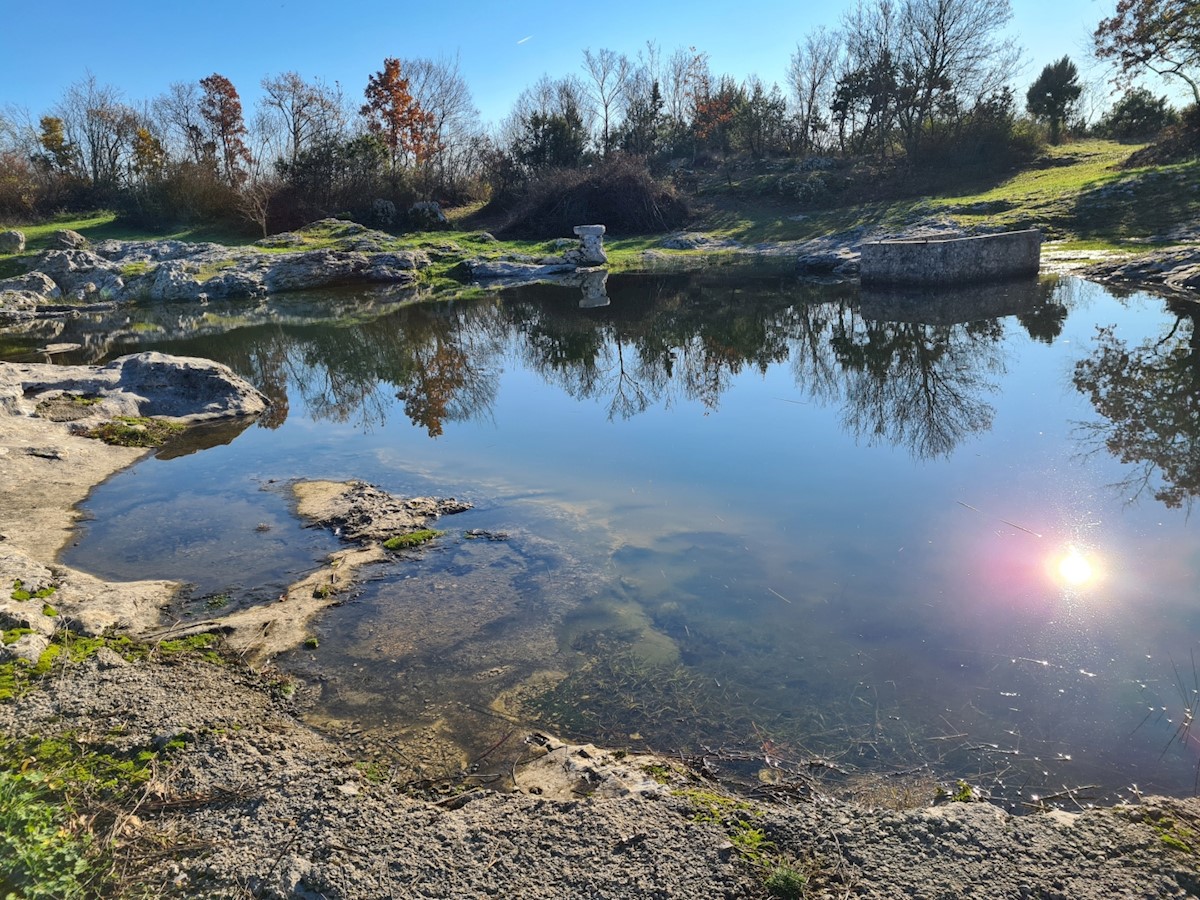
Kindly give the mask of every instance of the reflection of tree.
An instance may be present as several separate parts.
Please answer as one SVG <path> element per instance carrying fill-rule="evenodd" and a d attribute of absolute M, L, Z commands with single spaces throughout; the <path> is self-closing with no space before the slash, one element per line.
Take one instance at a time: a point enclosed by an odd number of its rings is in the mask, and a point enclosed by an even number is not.
<path fill-rule="evenodd" d="M 435 438 L 449 423 L 487 415 L 493 404 L 506 352 L 519 355 L 526 367 L 576 399 L 598 401 L 614 421 L 636 416 L 653 406 L 692 402 L 714 412 L 740 375 L 790 362 L 799 392 L 818 403 L 841 405 L 848 429 L 861 438 L 902 444 L 919 457 L 948 454 L 963 440 L 991 425 L 990 376 L 1003 370 L 1001 321 L 981 313 L 977 295 L 937 307 L 940 322 L 955 322 L 963 307 L 973 318 L 970 324 L 916 324 L 876 297 L 876 312 L 868 317 L 853 287 L 803 284 L 787 277 L 729 277 L 723 273 L 611 279 L 609 307 L 580 309 L 570 287 L 540 285 L 506 291 L 499 300 L 404 306 L 382 315 L 362 304 L 355 318 L 248 325 L 227 314 L 229 329 L 155 344 L 158 349 L 224 361 L 270 394 L 278 412 L 268 425 L 281 423 L 289 396 L 302 399 L 312 419 L 371 426 L 382 422 L 401 400 L 406 417 Z"/>
<path fill-rule="evenodd" d="M 1076 364 L 1073 384 L 1090 399 L 1103 421 L 1083 425 L 1084 432 L 1124 463 L 1134 466 L 1134 473 L 1120 484 L 1134 499 L 1149 488 L 1156 499 L 1171 508 L 1189 506 L 1200 490 L 1200 311 L 1180 305 L 1172 307 L 1178 316 L 1172 328 L 1158 340 L 1148 340 L 1133 349 L 1115 335 L 1113 327 L 1099 328 L 1093 353 Z"/>
<path fill-rule="evenodd" d="M 966 437 L 990 428 L 994 410 L 980 397 L 995 388 L 986 375 L 1004 370 L 999 348 L 1004 326 L 997 320 L 985 319 L 962 325 L 926 325 L 909 323 L 861 322 L 842 318 L 834 327 L 831 342 L 838 360 L 847 374 L 845 422 L 859 436 L 905 446 L 921 458 L 949 455 Z"/>
<path fill-rule="evenodd" d="M 1057 303 L 1048 302 L 1039 305 L 1027 312 L 1018 315 L 1018 319 L 1025 328 L 1031 338 L 1050 344 L 1060 335 L 1064 326 L 1068 313 L 1067 307 Z"/>

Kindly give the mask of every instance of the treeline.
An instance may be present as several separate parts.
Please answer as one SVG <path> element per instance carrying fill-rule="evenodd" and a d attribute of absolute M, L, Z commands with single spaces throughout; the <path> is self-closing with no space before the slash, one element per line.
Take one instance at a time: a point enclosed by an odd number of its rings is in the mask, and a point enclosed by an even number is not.
<path fill-rule="evenodd" d="M 417 199 L 452 205 L 486 201 L 516 229 L 554 228 L 556 216 L 586 215 L 590 205 L 618 196 L 625 204 L 603 211 L 613 229 L 644 230 L 676 224 L 682 206 L 666 175 L 685 188 L 696 167 L 721 168 L 731 180 L 735 160 L 774 158 L 816 159 L 777 183 L 785 199 L 815 205 L 832 200 L 826 169 L 849 157 L 900 170 L 999 170 L 1032 155 L 1043 141 L 1080 128 L 1074 110 L 1080 91 L 1074 66 L 1065 58 L 1045 69 L 1020 102 L 1013 86 L 1020 50 L 1003 34 L 1012 14 L 1007 0 L 859 0 L 832 29 L 819 27 L 801 39 L 790 61 L 786 86 L 714 73 L 707 54 L 691 47 L 665 54 L 652 42 L 632 56 L 605 49 L 584 51 L 579 73 L 541 80 L 524 90 L 499 126 L 485 128 L 456 59 L 387 58 L 356 97 L 337 86 L 289 72 L 263 78 L 257 107 L 244 111 L 237 88 L 221 74 L 171 85 L 160 96 L 138 104 L 89 75 L 70 87 L 54 108 L 37 117 L 9 113 L 0 119 L 0 216 L 26 220 L 63 210 L 111 207 L 138 224 L 237 221 L 268 233 L 324 216 L 345 214 L 383 227 L 428 227 L 429 214 L 409 212 Z M 1176 115 L 1164 99 L 1134 88 L 1098 126 L 1114 137 L 1141 137 L 1171 123 Z M 1106 19 L 1097 30 L 1098 46 L 1113 47 L 1126 23 Z"/>

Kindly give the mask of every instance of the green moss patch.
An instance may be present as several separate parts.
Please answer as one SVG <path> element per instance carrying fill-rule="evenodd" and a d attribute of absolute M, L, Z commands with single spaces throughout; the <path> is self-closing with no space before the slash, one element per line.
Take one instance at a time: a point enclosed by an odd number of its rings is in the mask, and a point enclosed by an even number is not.
<path fill-rule="evenodd" d="M 23 580 L 17 579 L 13 583 L 12 590 L 10 596 L 12 600 L 19 601 L 27 601 L 33 599 L 43 600 L 52 596 L 57 590 L 56 586 L 46 586 L 32 591 L 24 585 Z"/>
<path fill-rule="evenodd" d="M 398 550 L 417 546 L 428 542 L 444 534 L 446 532 L 427 529 L 423 529 L 414 532 L 398 535 L 384 541 L 383 547 L 388 550 Z"/>
<path fill-rule="evenodd" d="M 130 447 L 153 448 L 163 446 L 168 440 L 184 431 L 185 425 L 156 418 L 140 417 L 118 417 L 113 420 L 98 426 L 88 431 L 87 436 L 98 439 L 110 445 Z"/>

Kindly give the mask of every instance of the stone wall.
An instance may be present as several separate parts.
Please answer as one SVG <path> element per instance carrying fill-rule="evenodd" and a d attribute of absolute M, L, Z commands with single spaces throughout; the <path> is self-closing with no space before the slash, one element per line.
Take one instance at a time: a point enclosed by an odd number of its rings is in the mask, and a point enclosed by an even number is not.
<path fill-rule="evenodd" d="M 956 284 L 1037 275 L 1040 263 L 1041 232 L 1033 230 L 951 239 L 890 240 L 863 243 L 861 255 L 861 279 L 864 284 L 923 285 L 928 284 Z"/>

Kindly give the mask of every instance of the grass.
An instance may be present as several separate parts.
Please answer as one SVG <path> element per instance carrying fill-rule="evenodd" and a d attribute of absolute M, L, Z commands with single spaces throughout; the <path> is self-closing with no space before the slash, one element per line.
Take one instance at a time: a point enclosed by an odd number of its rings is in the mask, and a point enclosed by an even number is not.
<path fill-rule="evenodd" d="M 1144 249 L 1144 241 L 1200 217 L 1200 195 L 1191 186 L 1200 181 L 1200 161 L 1122 170 L 1119 165 L 1141 146 L 1098 140 L 1085 140 L 1048 148 L 1039 159 L 1022 170 L 982 189 L 960 188 L 931 196 L 813 209 L 739 191 L 739 183 L 713 203 L 694 229 L 746 243 L 806 239 L 863 226 L 899 227 L 916 218 L 931 216 L 950 219 L 963 226 L 991 226 L 1011 229 L 1037 227 L 1072 249 Z"/>

